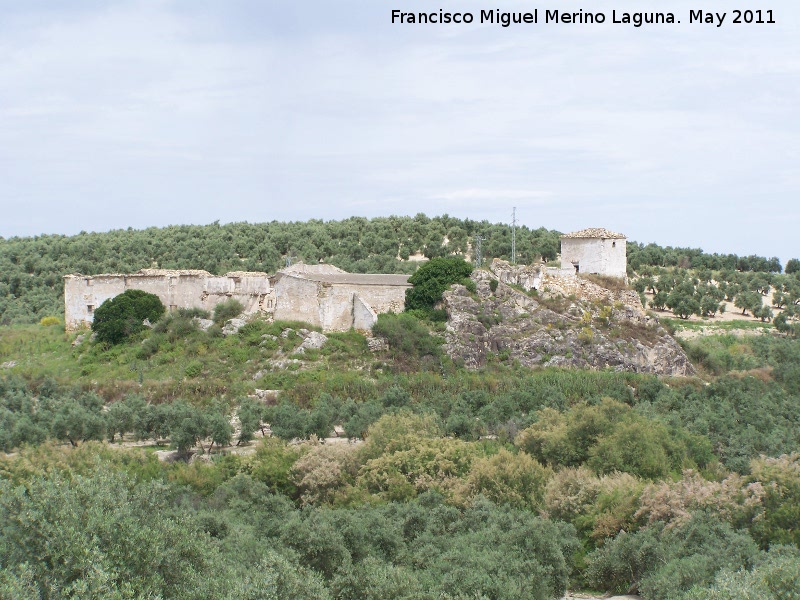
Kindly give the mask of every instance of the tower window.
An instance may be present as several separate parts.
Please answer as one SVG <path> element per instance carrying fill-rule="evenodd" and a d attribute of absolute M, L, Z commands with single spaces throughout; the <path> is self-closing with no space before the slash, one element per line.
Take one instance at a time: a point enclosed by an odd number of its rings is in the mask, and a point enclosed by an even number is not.
<path fill-rule="evenodd" d="M 94 309 L 94 305 L 87 305 L 87 312 L 90 314 L 92 314 Z"/>

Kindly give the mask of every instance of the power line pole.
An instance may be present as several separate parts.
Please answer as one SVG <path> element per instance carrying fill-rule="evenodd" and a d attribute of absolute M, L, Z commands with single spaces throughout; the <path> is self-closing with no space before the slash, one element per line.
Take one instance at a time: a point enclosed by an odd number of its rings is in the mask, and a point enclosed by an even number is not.
<path fill-rule="evenodd" d="M 511 260 L 512 264 L 516 264 L 516 243 L 515 239 L 516 219 L 516 207 L 513 207 L 512 212 L 512 239 Z"/>
<path fill-rule="evenodd" d="M 479 235 L 476 235 L 474 239 L 475 241 L 475 260 L 476 268 L 480 268 L 482 264 L 482 248 L 481 243 L 487 239 Z"/>

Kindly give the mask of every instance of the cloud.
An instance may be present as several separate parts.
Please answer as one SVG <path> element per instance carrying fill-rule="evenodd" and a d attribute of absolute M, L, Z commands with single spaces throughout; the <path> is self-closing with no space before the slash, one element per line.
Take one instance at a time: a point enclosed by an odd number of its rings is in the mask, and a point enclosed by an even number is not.
<path fill-rule="evenodd" d="M 618 26 L 497 27 L 391 26 L 388 6 L 366 0 L 284 2 L 188 0 L 60 3 L 36 0 L 10 6 L 0 26 L 0 197 L 3 208 L 0 236 L 188 222 L 323 218 L 421 212 L 508 221 L 511 206 L 518 206 L 525 224 L 571 230 L 587 224 L 622 230 L 634 238 L 706 246 L 730 245 L 730 252 L 796 255 L 797 212 L 792 209 L 800 191 L 797 139 L 800 135 L 797 40 L 800 6 L 788 0 L 774 0 L 778 26 L 713 28 L 689 26 L 638 28 Z M 752 214 L 765 210 L 785 217 L 771 221 L 769 235 L 752 237 Z M 598 0 L 590 10 L 641 9 L 640 2 Z M 441 0 L 442 9 L 478 10 L 484 3 L 473 0 Z M 531 10 L 527 0 L 504 0 L 498 8 Z M 405 10 L 430 10 L 430 3 L 411 0 Z M 692 3 L 675 0 L 669 9 L 684 13 Z M 579 2 L 559 2 L 560 10 L 579 10 Z"/>

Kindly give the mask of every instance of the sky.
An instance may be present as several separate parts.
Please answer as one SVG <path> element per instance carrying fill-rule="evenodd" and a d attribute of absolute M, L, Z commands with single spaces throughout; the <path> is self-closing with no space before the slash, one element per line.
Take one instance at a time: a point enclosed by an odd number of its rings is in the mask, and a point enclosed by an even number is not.
<path fill-rule="evenodd" d="M 800 256 L 800 7 L 796 0 L 742 3 L 740 8 L 772 9 L 776 24 L 732 24 L 734 3 L 707 0 L 161 0 L 0 1 L 0 237 L 214 222 L 331 219 L 424 213 L 507 223 L 515 206 L 520 224 L 565 231 L 599 226 L 624 233 L 634 241 L 787 258 Z M 391 24 L 391 11 L 439 11 L 480 14 L 480 10 L 604 12 L 606 24 L 469 25 Z M 681 24 L 636 26 L 611 23 L 613 12 L 672 11 Z M 690 9 L 729 13 L 722 27 L 688 22 Z"/>

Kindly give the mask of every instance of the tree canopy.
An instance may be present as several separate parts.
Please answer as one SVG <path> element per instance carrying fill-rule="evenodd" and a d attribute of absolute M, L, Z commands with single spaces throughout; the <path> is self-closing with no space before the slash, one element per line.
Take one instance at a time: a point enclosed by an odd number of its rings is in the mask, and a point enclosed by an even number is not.
<path fill-rule="evenodd" d="M 146 320 L 155 323 L 165 313 L 165 308 L 158 296 L 141 290 L 126 290 L 126 291 L 106 301 L 95 310 L 91 329 L 97 336 L 97 340 L 110 344 L 116 344 L 121 342 L 131 335 L 144 329 Z"/>

